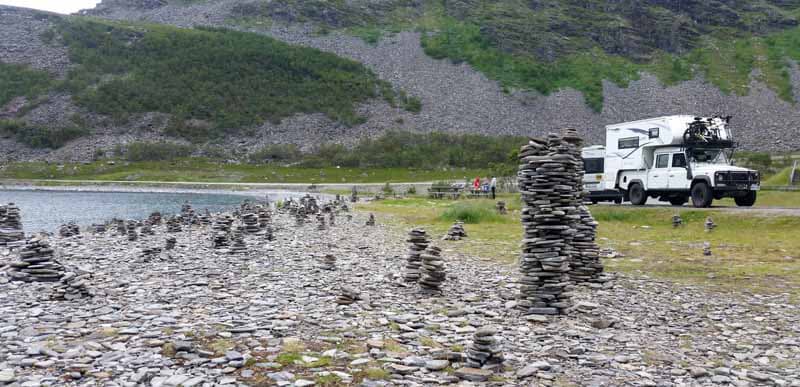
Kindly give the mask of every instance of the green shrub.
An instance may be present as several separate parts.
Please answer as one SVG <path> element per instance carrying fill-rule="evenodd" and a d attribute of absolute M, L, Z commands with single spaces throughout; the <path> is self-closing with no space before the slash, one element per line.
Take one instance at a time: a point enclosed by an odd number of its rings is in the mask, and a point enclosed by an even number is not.
<path fill-rule="evenodd" d="M 0 107 L 6 104 L 14 98 L 21 96 L 25 96 L 32 98 L 44 93 L 53 85 L 53 81 L 46 72 L 38 70 L 34 70 L 26 66 L 11 64 L 0 62 Z"/>
<path fill-rule="evenodd" d="M 375 74 L 359 63 L 311 48 L 293 46 L 262 35 L 215 28 L 186 29 L 159 25 L 130 24 L 81 18 L 70 18 L 60 24 L 59 31 L 68 45 L 73 62 L 78 64 L 69 74 L 65 87 L 74 93 L 79 104 L 96 112 L 110 115 L 119 120 L 125 120 L 130 114 L 155 111 L 172 114 L 174 118 L 168 129 L 170 134 L 200 141 L 221 136 L 228 132 L 267 121 L 276 123 L 292 114 L 322 112 L 332 119 L 349 126 L 364 121 L 355 113 L 355 106 L 388 90 Z M 209 122 L 208 126 L 191 125 L 191 121 Z"/>
<path fill-rule="evenodd" d="M 87 135 L 88 131 L 84 129 L 76 127 L 56 128 L 46 128 L 35 126 L 31 126 L 24 122 L 15 120 L 0 120 L 0 132 L 2 132 L 7 136 L 13 135 L 17 141 L 34 148 L 43 148 L 58 149 L 71 140 Z"/>
<path fill-rule="evenodd" d="M 297 145 L 291 144 L 271 144 L 265 146 L 248 156 L 251 163 L 259 163 L 282 162 L 294 161 L 300 159 L 301 153 Z"/>
<path fill-rule="evenodd" d="M 180 144 L 164 142 L 136 142 L 125 145 L 124 155 L 126 160 L 135 162 L 140 161 L 169 161 L 184 157 L 191 155 L 193 148 L 190 146 Z"/>
<path fill-rule="evenodd" d="M 501 222 L 504 220 L 502 216 L 498 215 L 492 205 L 475 203 L 455 203 L 447 208 L 440 216 L 441 220 L 449 221 L 453 222 L 458 221 L 462 221 L 469 224 Z"/>

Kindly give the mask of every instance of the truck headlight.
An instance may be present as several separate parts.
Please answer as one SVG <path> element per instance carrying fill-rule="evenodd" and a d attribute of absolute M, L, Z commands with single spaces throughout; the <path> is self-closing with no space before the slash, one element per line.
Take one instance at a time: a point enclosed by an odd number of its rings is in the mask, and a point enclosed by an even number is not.
<path fill-rule="evenodd" d="M 751 172 L 751 180 L 756 183 L 760 182 L 760 173 L 757 171 L 753 171 L 755 172 Z"/>
<path fill-rule="evenodd" d="M 726 173 L 724 172 L 716 172 L 715 175 L 715 183 L 721 183 L 725 181 L 726 179 Z"/>

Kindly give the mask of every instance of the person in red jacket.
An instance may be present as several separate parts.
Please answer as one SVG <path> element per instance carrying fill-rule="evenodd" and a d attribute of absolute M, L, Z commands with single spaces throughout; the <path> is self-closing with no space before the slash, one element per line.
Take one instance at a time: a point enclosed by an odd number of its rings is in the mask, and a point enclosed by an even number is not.
<path fill-rule="evenodd" d="M 480 191 L 481 187 L 481 184 L 480 177 L 476 177 L 473 183 L 473 191 L 476 192 Z"/>

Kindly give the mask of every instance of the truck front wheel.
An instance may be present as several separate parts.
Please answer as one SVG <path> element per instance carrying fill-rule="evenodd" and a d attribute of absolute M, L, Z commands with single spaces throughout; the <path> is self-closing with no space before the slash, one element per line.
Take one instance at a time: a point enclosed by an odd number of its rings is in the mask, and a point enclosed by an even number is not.
<path fill-rule="evenodd" d="M 712 203 L 713 199 L 713 193 L 711 189 L 707 183 L 702 181 L 693 185 L 691 189 L 691 193 L 692 203 L 694 207 L 701 208 L 710 207 Z"/>
<path fill-rule="evenodd" d="M 744 196 L 737 196 L 733 198 L 737 206 L 745 207 L 749 207 L 753 206 L 756 200 L 757 196 L 757 191 L 748 191 Z"/>
<path fill-rule="evenodd" d="M 638 183 L 633 183 L 629 188 L 629 194 L 630 200 L 633 205 L 644 205 L 647 200 L 647 195 L 642 185 Z"/>

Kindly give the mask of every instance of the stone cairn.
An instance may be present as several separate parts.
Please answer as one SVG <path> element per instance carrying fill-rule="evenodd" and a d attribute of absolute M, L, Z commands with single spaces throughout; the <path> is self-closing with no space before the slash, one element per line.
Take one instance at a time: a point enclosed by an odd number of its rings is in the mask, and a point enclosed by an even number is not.
<path fill-rule="evenodd" d="M 712 255 L 711 246 L 710 242 L 704 242 L 703 245 L 703 255 L 706 256 L 710 256 Z"/>
<path fill-rule="evenodd" d="M 22 231 L 21 217 L 19 208 L 13 203 L 10 203 L 6 206 L 0 206 L 0 245 L 6 245 L 10 243 L 21 241 L 25 239 L 23 229 Z"/>
<path fill-rule="evenodd" d="M 148 262 L 157 257 L 161 254 L 162 250 L 160 247 L 148 247 L 142 249 L 141 254 L 142 259 L 146 262 Z"/>
<path fill-rule="evenodd" d="M 326 254 L 324 258 L 323 259 L 323 264 L 322 269 L 327 270 L 336 270 L 336 257 L 332 254 Z"/>
<path fill-rule="evenodd" d="M 503 215 L 507 214 L 506 202 L 504 201 L 497 201 L 496 204 L 495 208 L 497 213 Z"/>
<path fill-rule="evenodd" d="M 356 203 L 358 200 L 358 192 L 356 186 L 353 186 L 352 189 L 351 193 L 350 198 L 351 203 Z"/>
<path fill-rule="evenodd" d="M 704 226 L 706 232 L 711 232 L 715 227 L 716 229 L 716 225 L 713 220 L 710 216 L 708 216 L 705 221 Z"/>
<path fill-rule="evenodd" d="M 40 239 L 36 237 L 32 237 L 27 240 L 24 246 L 19 253 L 19 261 L 11 264 L 11 271 L 8 273 L 12 280 L 30 282 L 55 282 L 61 279 L 65 270 L 63 266 L 54 259 L 54 251 L 45 240 Z"/>
<path fill-rule="evenodd" d="M 210 213 L 208 209 L 204 209 L 206 210 L 201 214 L 197 216 L 197 223 L 198 223 L 202 225 L 207 226 L 212 224 L 212 218 Z"/>
<path fill-rule="evenodd" d="M 169 251 L 174 249 L 177 243 L 177 239 L 174 237 L 169 237 L 167 238 L 166 239 L 165 246 L 165 250 Z"/>
<path fill-rule="evenodd" d="M 323 213 L 319 213 L 318 215 L 317 213 L 317 220 L 318 224 L 317 229 L 321 231 L 323 231 L 327 229 L 326 221 L 325 217 Z"/>
<path fill-rule="evenodd" d="M 228 238 L 228 233 L 221 231 L 215 231 L 212 237 L 212 248 L 216 249 L 220 249 L 229 247 L 230 245 Z"/>
<path fill-rule="evenodd" d="M 369 216 L 368 220 L 366 222 L 366 226 L 375 226 L 375 219 L 374 214 L 370 213 Z"/>
<path fill-rule="evenodd" d="M 93 295 L 86 286 L 92 277 L 91 273 L 83 273 L 79 274 L 71 271 L 64 273 L 64 274 L 59 283 L 53 288 L 53 292 L 51 296 L 51 300 L 66 301 L 92 297 Z"/>
<path fill-rule="evenodd" d="M 261 231 L 261 228 L 259 224 L 258 216 L 254 212 L 250 212 L 242 215 L 242 221 L 244 225 L 244 231 L 251 234 L 257 233 Z"/>
<path fill-rule="evenodd" d="M 466 232 L 464 228 L 464 223 L 460 221 L 456 221 L 450 228 L 447 233 L 442 239 L 445 240 L 457 241 L 467 237 Z"/>
<path fill-rule="evenodd" d="M 349 305 L 354 303 L 360 299 L 360 293 L 354 289 L 346 286 L 342 286 L 340 291 L 340 295 L 336 298 L 336 303 L 340 305 Z"/>
<path fill-rule="evenodd" d="M 234 221 L 234 219 L 227 215 L 223 216 L 215 219 L 212 225 L 212 231 L 220 231 L 226 233 L 230 231 Z"/>
<path fill-rule="evenodd" d="M 143 235 L 155 235 L 155 233 L 149 220 L 146 220 L 142 225 L 140 230 L 140 234 Z"/>
<path fill-rule="evenodd" d="M 571 259 L 569 277 L 572 282 L 601 282 L 604 280 L 600 276 L 604 269 L 603 265 L 600 261 L 600 249 L 596 242 L 596 231 L 598 224 L 593 217 L 586 206 L 582 205 L 579 208 L 580 219 L 575 226 L 576 232 L 573 237 L 573 246 L 575 250 Z"/>
<path fill-rule="evenodd" d="M 408 239 L 406 240 L 409 244 L 409 251 L 406 260 L 406 266 L 404 278 L 406 282 L 416 282 L 420 279 L 422 262 L 421 254 L 427 249 L 430 244 L 430 241 L 425 230 L 420 228 L 410 230 Z"/>
<path fill-rule="evenodd" d="M 107 227 L 106 224 L 102 223 L 98 224 L 93 224 L 92 227 L 92 232 L 95 234 L 103 234 L 107 231 Z"/>
<path fill-rule="evenodd" d="M 127 237 L 128 241 L 137 241 L 139 236 L 136 230 L 136 224 L 132 222 L 128 222 L 127 229 Z"/>
<path fill-rule="evenodd" d="M 333 211 L 329 213 L 329 225 L 331 226 L 335 226 L 335 221 L 336 215 L 334 211 Z"/>
<path fill-rule="evenodd" d="M 471 368 L 475 368 L 479 369 L 488 366 L 496 366 L 502 364 L 504 360 L 501 349 L 496 337 L 497 331 L 494 327 L 482 327 L 475 332 L 473 336 L 473 341 L 466 350 L 466 365 Z"/>
<path fill-rule="evenodd" d="M 153 225 L 160 225 L 162 222 L 162 216 L 160 212 L 156 211 L 151 213 L 148 218 L 149 223 Z"/>
<path fill-rule="evenodd" d="M 80 230 L 78 225 L 73 222 L 69 222 L 71 223 L 64 224 L 59 227 L 59 235 L 64 238 L 68 238 L 80 234 Z"/>
<path fill-rule="evenodd" d="M 169 233 L 177 233 L 182 231 L 182 227 L 180 219 L 177 217 L 170 217 L 166 222 L 166 231 Z"/>
<path fill-rule="evenodd" d="M 244 239 L 244 228 L 240 226 L 232 233 L 232 243 L 230 247 L 230 254 L 240 254 L 247 253 L 248 249 L 247 245 Z"/>
<path fill-rule="evenodd" d="M 445 281 L 446 275 L 444 266 L 444 262 L 441 257 L 441 249 L 435 246 L 429 246 L 421 255 L 421 276 L 419 283 L 422 289 L 429 292 L 441 292 L 441 284 Z"/>
<path fill-rule="evenodd" d="M 116 232 L 118 236 L 127 236 L 127 230 L 125 226 L 125 222 L 122 220 L 113 220 L 116 225 Z"/>
<path fill-rule="evenodd" d="M 680 215 L 679 214 L 675 214 L 672 218 L 672 224 L 673 228 L 677 228 L 683 225 L 683 221 Z"/>
<path fill-rule="evenodd" d="M 561 138 L 552 134 L 546 139 L 531 139 L 528 144 L 522 147 L 520 153 L 519 187 L 524 205 L 521 218 L 524 229 L 523 249 L 520 261 L 520 270 L 522 274 L 520 292 L 520 306 L 535 314 L 562 314 L 570 305 L 570 296 L 567 290 L 569 283 L 568 274 L 572 252 L 573 219 L 579 219 L 578 208 L 579 196 L 575 188 L 574 180 L 577 175 L 578 162 L 569 152 L 565 152 L 568 148 Z"/>
<path fill-rule="evenodd" d="M 182 205 L 180 216 L 180 221 L 184 224 L 188 225 L 194 223 L 196 220 L 195 212 L 191 205 L 187 202 Z"/>
<path fill-rule="evenodd" d="M 269 209 L 268 209 L 264 207 L 259 207 L 257 212 L 257 216 L 258 222 L 260 228 L 265 228 L 272 223 L 272 216 Z"/>

